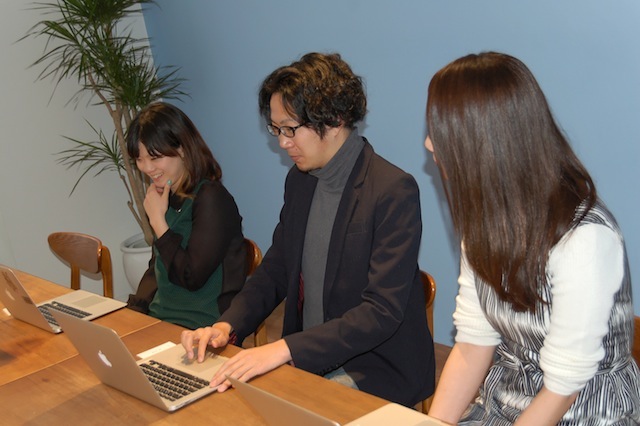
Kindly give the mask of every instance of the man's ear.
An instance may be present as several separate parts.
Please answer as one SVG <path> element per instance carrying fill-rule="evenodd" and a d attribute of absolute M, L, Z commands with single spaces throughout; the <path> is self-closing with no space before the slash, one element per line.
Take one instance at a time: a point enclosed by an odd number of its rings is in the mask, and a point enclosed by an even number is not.
<path fill-rule="evenodd" d="M 337 127 L 328 127 L 329 131 L 333 137 L 335 137 L 344 130 L 345 126 L 343 121 L 341 119 Z"/>

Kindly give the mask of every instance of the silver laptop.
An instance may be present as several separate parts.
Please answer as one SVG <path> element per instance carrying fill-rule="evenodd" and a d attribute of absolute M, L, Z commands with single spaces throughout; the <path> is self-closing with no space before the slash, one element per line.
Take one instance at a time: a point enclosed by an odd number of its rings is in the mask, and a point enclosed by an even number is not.
<path fill-rule="evenodd" d="M 271 426 L 292 426 L 296 425 L 313 426 L 342 426 L 337 422 L 329 419 L 250 384 L 228 377 L 233 386 L 254 410 Z M 390 403 L 379 408 L 343 426 L 385 426 L 392 425 L 415 426 L 443 426 L 447 424 L 412 409 L 395 403 Z"/>
<path fill-rule="evenodd" d="M 56 322 L 51 314 L 52 310 L 60 310 L 79 317 L 86 321 L 91 320 L 126 306 L 127 303 L 81 290 L 77 290 L 52 299 L 39 304 L 35 304 L 20 281 L 12 270 L 4 265 L 0 265 L 0 300 L 13 317 L 53 333 L 59 333 L 63 330 Z"/>
<path fill-rule="evenodd" d="M 166 411 L 174 411 L 217 390 L 209 386 L 210 381 L 214 374 L 227 359 L 208 350 L 207 355 L 202 363 L 195 361 L 189 361 L 182 346 L 178 344 L 136 361 L 115 331 L 95 323 L 85 321 L 54 310 L 54 315 L 79 353 L 103 383 Z"/>

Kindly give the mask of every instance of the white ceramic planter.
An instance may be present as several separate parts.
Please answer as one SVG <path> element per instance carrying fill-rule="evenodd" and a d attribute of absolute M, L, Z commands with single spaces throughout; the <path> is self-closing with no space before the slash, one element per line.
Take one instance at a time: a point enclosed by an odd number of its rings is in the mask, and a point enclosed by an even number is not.
<path fill-rule="evenodd" d="M 121 243 L 120 248 L 123 255 L 123 264 L 126 277 L 133 291 L 137 290 L 140 281 L 145 271 L 147 270 L 149 261 L 151 258 L 151 247 L 146 244 L 143 234 L 141 233 L 133 236 L 127 239 Z"/>

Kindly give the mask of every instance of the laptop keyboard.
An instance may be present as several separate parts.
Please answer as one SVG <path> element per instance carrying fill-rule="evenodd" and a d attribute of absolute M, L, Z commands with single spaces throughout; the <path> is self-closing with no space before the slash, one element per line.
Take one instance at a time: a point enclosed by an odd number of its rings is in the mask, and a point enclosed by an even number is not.
<path fill-rule="evenodd" d="M 86 317 L 90 315 L 90 313 L 55 301 L 48 303 L 38 306 L 39 309 L 43 314 L 49 323 L 53 324 L 59 327 L 59 325 L 53 316 L 49 311 L 49 309 L 53 309 L 73 316 L 78 318 L 82 318 Z"/>
<path fill-rule="evenodd" d="M 173 401 L 190 394 L 209 385 L 209 381 L 204 380 L 200 378 L 170 367 L 155 361 L 151 360 L 146 363 L 140 365 L 141 369 L 153 385 L 163 398 Z"/>

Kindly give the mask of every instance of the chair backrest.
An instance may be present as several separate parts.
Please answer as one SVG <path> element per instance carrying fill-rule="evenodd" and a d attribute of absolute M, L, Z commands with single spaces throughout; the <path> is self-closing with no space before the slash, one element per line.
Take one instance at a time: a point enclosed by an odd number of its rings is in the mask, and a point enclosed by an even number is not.
<path fill-rule="evenodd" d="M 71 269 L 71 288 L 75 290 L 80 289 L 80 270 L 93 274 L 101 273 L 103 280 L 103 294 L 107 297 L 113 297 L 113 276 L 111 258 L 109 249 L 97 238 L 86 234 L 71 232 L 57 232 L 49 235 L 48 240 L 49 246 L 56 255 L 68 263 Z"/>
<path fill-rule="evenodd" d="M 262 260 L 262 253 L 258 245 L 252 240 L 245 237 L 246 257 L 245 269 L 247 277 L 251 276 Z M 264 320 L 258 327 L 254 333 L 254 346 L 260 346 L 265 344 L 268 342 L 266 325 Z"/>
<path fill-rule="evenodd" d="M 256 243 L 252 240 L 246 238 L 244 239 L 246 250 L 246 256 L 245 271 L 248 278 L 253 273 L 257 267 L 261 262 L 262 258 L 262 253 L 260 249 Z"/>
<path fill-rule="evenodd" d="M 634 336 L 632 352 L 634 358 L 640 368 L 640 316 L 635 316 L 634 321 Z"/>
<path fill-rule="evenodd" d="M 427 323 L 432 339 L 433 337 L 434 330 L 433 321 L 433 307 L 436 294 L 436 283 L 433 277 L 426 272 L 421 270 L 420 272 L 425 298 L 425 306 Z M 419 403 L 416 408 L 423 413 L 427 414 L 431 405 L 434 396 L 431 396 Z"/>
<path fill-rule="evenodd" d="M 434 279 L 431 275 L 426 272 L 421 270 L 420 273 L 424 291 L 426 304 L 426 313 L 428 325 L 432 338 L 434 333 L 433 324 L 433 306 L 436 294 L 436 283 Z"/>

